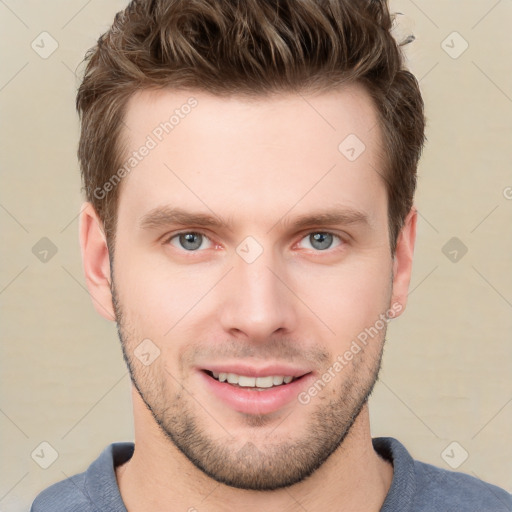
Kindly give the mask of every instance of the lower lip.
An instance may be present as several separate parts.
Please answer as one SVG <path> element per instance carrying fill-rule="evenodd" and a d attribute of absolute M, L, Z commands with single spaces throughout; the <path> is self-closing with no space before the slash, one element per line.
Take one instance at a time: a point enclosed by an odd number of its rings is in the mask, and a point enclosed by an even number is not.
<path fill-rule="evenodd" d="M 218 397 L 236 411 L 247 414 L 268 414 L 277 411 L 289 403 L 297 400 L 297 396 L 309 383 L 313 376 L 311 373 L 297 379 L 288 384 L 266 388 L 261 391 L 232 385 L 226 382 L 221 382 L 210 376 L 205 371 L 199 371 L 203 380 L 210 390 Z"/>

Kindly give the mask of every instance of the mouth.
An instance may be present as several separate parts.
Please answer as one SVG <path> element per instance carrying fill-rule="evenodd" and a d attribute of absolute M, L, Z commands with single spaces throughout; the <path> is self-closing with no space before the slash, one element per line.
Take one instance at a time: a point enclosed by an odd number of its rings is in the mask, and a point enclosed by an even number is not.
<path fill-rule="evenodd" d="M 215 368 L 201 369 L 198 373 L 208 393 L 215 401 L 219 400 L 224 408 L 226 405 L 231 409 L 240 413 L 261 415 L 275 412 L 298 401 L 298 394 L 312 384 L 314 377 L 314 372 L 282 367 L 268 368 L 262 372 L 248 367 L 239 366 L 235 368 Z"/>

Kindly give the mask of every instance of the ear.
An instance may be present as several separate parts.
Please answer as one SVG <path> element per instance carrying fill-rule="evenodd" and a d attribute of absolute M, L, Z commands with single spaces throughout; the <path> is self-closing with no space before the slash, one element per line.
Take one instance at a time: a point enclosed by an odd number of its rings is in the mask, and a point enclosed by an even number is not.
<path fill-rule="evenodd" d="M 83 266 L 87 287 L 96 310 L 99 314 L 108 320 L 115 321 L 115 315 L 112 301 L 111 286 L 110 263 L 108 248 L 104 232 L 101 221 L 92 204 L 86 201 L 82 208 L 80 216 L 80 225 L 79 230 L 81 251 Z"/>
<path fill-rule="evenodd" d="M 392 304 L 397 304 L 397 308 L 393 308 L 395 312 L 395 316 L 398 316 L 405 310 L 412 270 L 413 257 L 416 235 L 417 209 L 413 206 L 406 218 L 398 237 L 393 265 Z"/>

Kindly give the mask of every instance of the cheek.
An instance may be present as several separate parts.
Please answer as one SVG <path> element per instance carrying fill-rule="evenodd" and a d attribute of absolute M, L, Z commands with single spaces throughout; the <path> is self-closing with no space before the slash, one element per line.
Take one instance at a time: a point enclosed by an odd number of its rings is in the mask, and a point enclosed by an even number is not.
<path fill-rule="evenodd" d="M 201 295 L 201 289 L 198 282 L 191 283 L 190 270 L 188 270 L 188 279 L 185 271 L 170 271 L 170 266 L 149 265 L 147 261 L 138 261 L 134 258 L 121 262 L 116 262 L 115 276 L 116 286 L 126 322 L 130 324 L 130 328 L 139 336 L 160 339 L 177 323 L 198 300 Z"/>
<path fill-rule="evenodd" d="M 297 294 L 311 310 L 315 312 L 321 320 L 335 332 L 336 338 L 346 340 L 355 336 L 366 327 L 375 323 L 381 313 L 388 309 L 391 295 L 391 263 L 387 264 L 385 259 L 372 258 L 365 261 L 361 260 L 356 264 L 342 264 L 334 268 L 317 268 L 308 272 L 301 273 L 297 280 Z"/>

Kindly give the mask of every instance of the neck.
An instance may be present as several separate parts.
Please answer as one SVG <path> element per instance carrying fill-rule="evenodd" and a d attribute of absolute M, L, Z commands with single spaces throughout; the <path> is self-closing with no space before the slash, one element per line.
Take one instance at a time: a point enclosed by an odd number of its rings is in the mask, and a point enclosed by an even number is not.
<path fill-rule="evenodd" d="M 133 396 L 135 413 L 135 450 L 132 458 L 125 464 L 116 468 L 116 475 L 121 494 L 127 510 L 148 511 L 166 509 L 170 502 L 178 510 L 221 512 L 234 511 L 255 512 L 263 509 L 269 512 L 295 510 L 299 507 L 308 510 L 326 510 L 379 512 L 391 484 L 393 473 L 392 465 L 377 455 L 372 446 L 367 403 L 363 408 L 341 446 L 308 478 L 290 487 L 273 491 L 256 491 L 233 488 L 217 482 L 195 467 L 162 433 L 135 390 Z"/>

